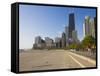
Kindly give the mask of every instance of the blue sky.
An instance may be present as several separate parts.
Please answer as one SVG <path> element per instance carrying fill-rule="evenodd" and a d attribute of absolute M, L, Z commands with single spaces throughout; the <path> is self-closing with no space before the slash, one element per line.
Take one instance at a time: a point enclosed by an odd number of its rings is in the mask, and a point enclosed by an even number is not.
<path fill-rule="evenodd" d="M 19 48 L 21 49 L 25 49 L 32 48 L 34 42 L 34 38 L 37 36 L 41 36 L 44 40 L 44 37 L 49 37 L 54 39 L 56 37 L 60 37 L 61 35 L 61 31 L 62 33 L 65 29 L 63 28 L 66 26 L 68 26 L 68 18 L 70 17 L 68 17 L 70 13 L 74 13 L 75 15 L 75 29 L 77 30 L 78 34 L 78 39 L 81 40 L 82 40 L 83 36 L 83 25 L 85 16 L 90 16 L 92 18 L 96 16 L 96 10 L 94 9 L 84 8 L 80 8 L 64 7 L 57 7 L 45 6 L 47 7 L 43 6 L 27 5 L 20 5 L 19 8 Z"/>

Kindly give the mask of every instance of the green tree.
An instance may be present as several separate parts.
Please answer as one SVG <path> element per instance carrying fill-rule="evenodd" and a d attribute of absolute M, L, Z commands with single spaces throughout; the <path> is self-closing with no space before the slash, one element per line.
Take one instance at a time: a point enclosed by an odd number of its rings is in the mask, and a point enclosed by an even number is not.
<path fill-rule="evenodd" d="M 94 38 L 91 36 L 86 36 L 82 41 L 82 46 L 85 48 L 89 48 L 92 49 L 90 48 L 95 47 L 95 38 Z"/>
<path fill-rule="evenodd" d="M 69 48 L 72 49 L 77 49 L 78 48 L 78 44 L 72 43 L 74 44 L 69 45 Z"/>

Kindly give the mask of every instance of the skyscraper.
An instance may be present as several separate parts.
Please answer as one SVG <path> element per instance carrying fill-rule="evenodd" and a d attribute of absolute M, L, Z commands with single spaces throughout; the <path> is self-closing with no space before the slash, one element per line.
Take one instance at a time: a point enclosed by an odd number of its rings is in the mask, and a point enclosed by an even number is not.
<path fill-rule="evenodd" d="M 75 22 L 74 13 L 70 13 L 72 14 L 69 14 L 69 29 L 67 30 L 69 30 L 68 34 L 68 38 L 72 38 L 72 31 L 75 30 Z"/>
<path fill-rule="evenodd" d="M 79 41 L 78 42 L 77 31 L 75 30 L 71 32 L 73 33 L 72 34 L 73 42 L 78 43 Z"/>
<path fill-rule="evenodd" d="M 91 31 L 90 27 L 91 29 L 90 22 L 90 17 L 89 16 L 85 16 L 85 21 L 84 26 L 85 26 L 84 30 L 85 36 L 90 36 L 91 35 Z"/>
<path fill-rule="evenodd" d="M 84 28 L 83 27 L 84 36 L 91 36 L 95 38 L 95 17 L 93 18 L 88 17 L 90 16 L 85 16 L 85 22 L 83 26 Z"/>
<path fill-rule="evenodd" d="M 66 40 L 66 46 L 68 46 L 68 35 L 69 29 L 68 31 L 69 27 L 67 26 L 65 26 L 65 30 Z"/>
<path fill-rule="evenodd" d="M 83 39 L 85 36 L 85 23 L 83 23 Z"/>
<path fill-rule="evenodd" d="M 95 38 L 95 20 L 96 19 L 92 18 L 90 20 L 91 32 L 91 36 Z"/>
<path fill-rule="evenodd" d="M 62 46 L 62 48 L 66 47 L 66 36 L 64 32 L 63 31 L 61 40 Z"/>

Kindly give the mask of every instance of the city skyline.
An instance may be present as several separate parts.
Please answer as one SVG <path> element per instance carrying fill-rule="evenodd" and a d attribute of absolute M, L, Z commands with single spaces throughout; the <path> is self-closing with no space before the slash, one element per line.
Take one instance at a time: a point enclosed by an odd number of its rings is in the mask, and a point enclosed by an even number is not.
<path fill-rule="evenodd" d="M 60 34 L 59 36 L 59 31 L 60 33 L 64 31 L 64 27 L 67 26 L 68 26 L 68 18 L 69 14 L 73 12 L 76 15 L 75 16 L 75 28 L 77 31 L 78 35 L 78 39 L 81 40 L 82 40 L 83 36 L 83 25 L 85 17 L 85 16 L 89 16 L 93 18 L 94 17 L 96 16 L 96 11 L 95 9 L 83 8 L 74 8 L 74 9 L 72 12 L 72 7 L 54 7 L 46 6 L 48 7 L 41 6 L 21 5 L 20 6 L 19 17 L 20 17 L 19 21 L 20 31 L 19 30 L 20 34 L 20 39 L 19 37 L 20 43 L 20 49 L 27 48 L 32 48 L 34 41 L 35 36 L 39 36 L 38 35 L 42 37 L 42 38 L 47 37 L 49 37 L 53 39 L 56 37 L 58 37 L 62 35 Z"/>

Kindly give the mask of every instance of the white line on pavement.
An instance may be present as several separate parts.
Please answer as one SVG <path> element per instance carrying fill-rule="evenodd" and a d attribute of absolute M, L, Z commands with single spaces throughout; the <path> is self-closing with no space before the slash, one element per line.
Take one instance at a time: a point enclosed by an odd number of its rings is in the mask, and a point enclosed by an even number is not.
<path fill-rule="evenodd" d="M 70 52 L 69 53 L 71 54 L 78 57 L 87 61 L 95 65 L 96 64 L 95 60 L 93 60 L 84 56 L 80 55 Z"/>
<path fill-rule="evenodd" d="M 73 60 L 83 68 L 85 67 L 87 67 L 82 64 L 80 62 L 70 55 L 69 55 Z"/>

